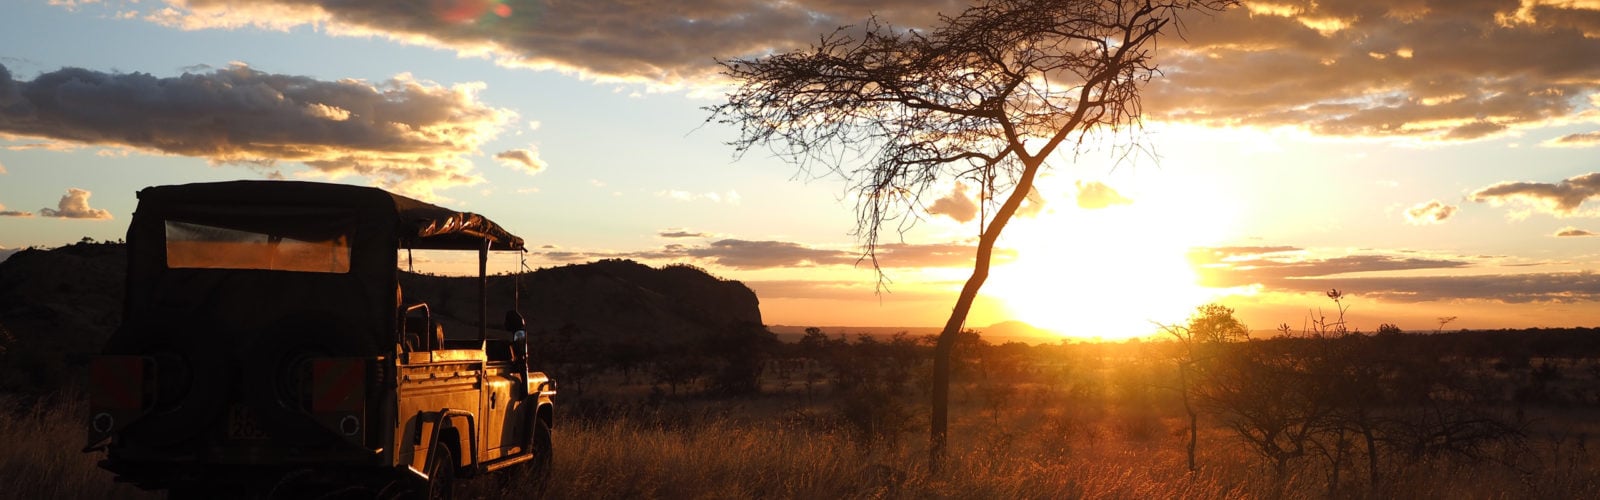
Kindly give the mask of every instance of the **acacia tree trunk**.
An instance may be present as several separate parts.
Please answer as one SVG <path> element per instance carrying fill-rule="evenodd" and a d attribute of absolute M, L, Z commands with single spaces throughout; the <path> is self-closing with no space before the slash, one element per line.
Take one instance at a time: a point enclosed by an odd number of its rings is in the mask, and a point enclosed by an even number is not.
<path fill-rule="evenodd" d="M 930 430 L 930 470 L 938 472 L 947 453 L 950 369 L 955 341 L 963 326 L 978 293 L 988 276 L 994 247 L 1001 232 L 1031 191 L 1034 180 L 1044 156 L 1029 157 L 1018 153 L 1024 165 L 1023 171 L 1007 199 L 999 208 L 990 224 L 981 231 L 973 271 L 965 283 L 949 318 L 936 342 L 932 394 L 932 410 Z"/>
<path fill-rule="evenodd" d="M 1180 389 L 1182 393 L 1182 403 L 1189 420 L 1187 451 L 1187 460 L 1188 470 L 1192 472 L 1196 471 L 1197 424 L 1198 415 L 1191 401 L 1189 391 L 1189 384 L 1187 374 L 1189 368 L 1187 362 L 1180 367 L 1179 375 L 1180 379 Z"/>

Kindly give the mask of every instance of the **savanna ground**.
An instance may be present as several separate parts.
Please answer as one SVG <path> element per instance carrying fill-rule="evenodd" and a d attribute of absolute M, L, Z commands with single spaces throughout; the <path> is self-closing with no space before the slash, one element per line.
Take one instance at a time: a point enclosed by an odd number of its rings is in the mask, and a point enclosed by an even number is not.
<path fill-rule="evenodd" d="M 634 498 L 1600 498 L 1600 458 L 1588 443 L 1600 430 L 1600 330 L 1425 335 L 1343 332 L 1217 343 L 1133 342 L 1120 344 L 990 345 L 976 335 L 963 336 L 952 395 L 951 453 L 943 475 L 930 474 L 927 467 L 928 346 L 925 339 L 852 336 L 813 331 L 798 343 L 755 342 L 736 348 L 690 350 L 659 348 L 632 363 L 612 352 L 545 344 L 560 380 L 554 476 L 541 487 L 522 477 L 491 477 L 469 483 L 462 492 L 474 497 Z M 117 484 L 94 464 L 99 456 L 81 453 L 85 403 L 70 391 L 51 396 L 7 398 L 0 407 L 11 408 L 0 422 L 0 498 L 143 498 L 160 496 Z M 1193 472 L 1188 468 L 1188 407 L 1198 421 Z"/>

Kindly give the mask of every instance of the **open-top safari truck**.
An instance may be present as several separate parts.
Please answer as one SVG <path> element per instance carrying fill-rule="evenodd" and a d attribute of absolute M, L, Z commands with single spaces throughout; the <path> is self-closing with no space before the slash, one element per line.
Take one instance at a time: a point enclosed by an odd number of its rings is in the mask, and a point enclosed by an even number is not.
<path fill-rule="evenodd" d="M 128 271 L 124 322 L 89 365 L 91 408 L 86 451 L 106 453 L 100 466 L 143 488 L 168 488 L 172 494 L 301 496 L 332 491 L 379 497 L 448 496 L 454 481 L 508 468 L 531 469 L 540 478 L 550 464 L 555 384 L 542 373 L 529 370 L 522 315 L 506 311 L 504 329 L 489 327 L 486 263 L 490 251 L 523 251 L 523 240 L 480 215 L 453 211 L 374 188 L 303 182 L 241 181 L 153 187 L 139 191 L 139 204 L 128 231 Z M 446 338 L 426 303 L 413 303 L 398 290 L 398 258 L 412 249 L 477 251 L 479 265 L 477 334 L 468 339 Z"/>

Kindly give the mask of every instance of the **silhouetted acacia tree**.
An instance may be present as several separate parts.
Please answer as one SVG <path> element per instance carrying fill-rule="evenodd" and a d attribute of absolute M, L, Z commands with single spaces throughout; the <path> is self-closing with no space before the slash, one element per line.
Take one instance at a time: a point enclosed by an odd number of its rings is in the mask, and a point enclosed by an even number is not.
<path fill-rule="evenodd" d="M 1187 466 L 1190 471 L 1196 470 L 1196 452 L 1198 437 L 1198 408 L 1194 393 L 1203 381 L 1199 379 L 1205 375 L 1204 364 L 1215 360 L 1218 344 L 1248 340 L 1248 328 L 1234 316 L 1234 310 L 1220 304 L 1213 303 L 1198 307 L 1186 325 L 1160 325 L 1164 331 L 1175 338 L 1181 348 L 1177 354 L 1179 391 L 1183 408 L 1188 419 Z"/>
<path fill-rule="evenodd" d="M 863 242 L 863 258 L 878 266 L 876 251 L 887 226 L 903 232 L 918 220 L 925 194 L 954 181 L 976 184 L 981 205 L 975 263 L 935 347 L 930 452 L 935 468 L 945 452 L 951 348 L 987 275 L 996 239 L 1031 191 L 1038 172 L 1052 156 L 1102 134 L 1114 136 L 1140 124 L 1139 86 L 1157 73 L 1152 58 L 1158 36 L 1186 11 L 1213 12 L 1235 4 L 1238 0 L 983 0 L 958 15 L 943 16 L 932 30 L 895 28 L 874 17 L 861 27 L 838 29 L 810 48 L 754 58 L 721 61 L 725 73 L 738 84 L 724 103 L 710 108 L 710 119 L 739 126 L 742 135 L 731 144 L 741 153 L 762 144 L 806 171 L 833 172 L 847 179 L 856 195 L 857 236 Z"/>

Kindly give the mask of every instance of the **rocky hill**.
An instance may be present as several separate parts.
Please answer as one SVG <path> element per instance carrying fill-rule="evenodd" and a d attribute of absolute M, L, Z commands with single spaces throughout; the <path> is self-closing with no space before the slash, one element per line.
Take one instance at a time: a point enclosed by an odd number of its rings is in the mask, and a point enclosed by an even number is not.
<path fill-rule="evenodd" d="M 762 325 L 757 296 L 740 282 L 718 279 L 697 268 L 677 265 L 657 269 L 627 260 L 607 260 L 545 269 L 517 276 L 491 276 L 489 288 L 491 326 L 496 325 L 514 297 L 519 298 L 517 309 L 527 317 L 529 330 L 532 334 L 562 332 L 607 343 L 633 340 L 661 344 L 685 343 L 702 337 L 706 334 L 746 325 Z M 446 321 L 448 336 L 458 336 L 447 327 L 454 322 L 456 331 L 469 330 L 477 323 L 478 285 L 476 277 L 442 277 L 402 273 L 401 285 L 409 299 L 426 301 Z"/>
<path fill-rule="evenodd" d="M 570 341 L 600 344 L 634 343 L 657 345 L 688 344 L 725 332 L 762 325 L 757 296 L 740 282 L 716 278 L 692 266 L 651 267 L 631 261 L 611 260 L 539 270 L 517 276 L 492 276 L 489 293 L 491 325 L 496 325 L 511 302 L 513 286 L 518 288 L 519 308 L 528 319 L 530 334 L 560 335 Z M 0 392 L 48 392 L 63 386 L 89 354 L 96 352 L 120 322 L 123 305 L 126 253 L 123 244 L 86 242 L 49 250 L 23 250 L 0 262 Z M 402 274 L 402 286 L 408 296 L 428 301 L 438 315 L 455 324 L 446 327 L 451 336 L 472 335 L 476 332 L 478 284 L 476 279 Z"/>

